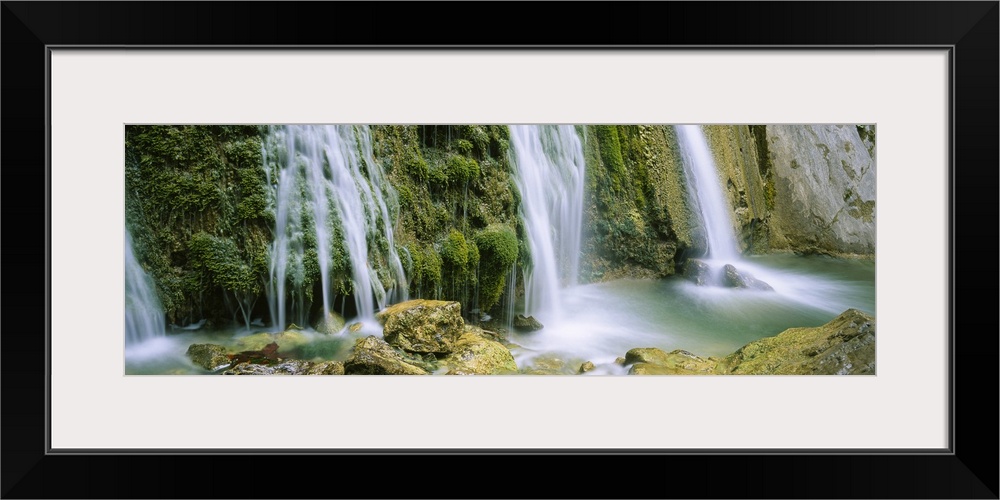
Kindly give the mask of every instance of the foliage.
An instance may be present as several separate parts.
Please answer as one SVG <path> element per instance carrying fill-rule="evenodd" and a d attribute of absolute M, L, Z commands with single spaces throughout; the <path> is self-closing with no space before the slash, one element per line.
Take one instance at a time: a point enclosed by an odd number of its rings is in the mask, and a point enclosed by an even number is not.
<path fill-rule="evenodd" d="M 252 277 L 236 279 L 237 272 L 223 273 L 227 278 L 218 284 L 219 290 L 247 293 L 260 289 L 260 284 L 249 285 L 249 281 L 264 281 L 267 273 L 267 254 L 274 220 L 268 201 L 268 188 L 261 155 L 261 129 L 256 126 L 127 126 L 125 141 L 125 192 L 126 224 L 133 236 L 137 258 L 152 274 L 169 321 L 182 323 L 207 318 L 224 321 L 235 307 L 221 291 L 213 293 L 203 286 L 201 273 L 195 269 L 197 259 L 192 258 L 189 244 L 197 233 L 227 238 L 226 252 L 234 252 Z"/>
<path fill-rule="evenodd" d="M 519 249 L 518 240 L 513 229 L 506 225 L 494 224 L 477 233 L 475 237 L 475 244 L 478 249 L 480 259 L 479 272 L 480 294 L 479 304 L 481 310 L 486 311 L 498 303 L 505 286 L 506 277 L 517 258 Z"/>

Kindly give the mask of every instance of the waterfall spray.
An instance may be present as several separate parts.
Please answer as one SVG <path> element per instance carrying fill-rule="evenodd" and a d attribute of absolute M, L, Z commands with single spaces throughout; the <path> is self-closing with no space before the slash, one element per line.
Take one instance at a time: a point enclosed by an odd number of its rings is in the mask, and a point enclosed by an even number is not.
<path fill-rule="evenodd" d="M 584 173 L 584 158 L 581 140 L 572 125 L 550 126 L 525 125 L 510 127 L 515 183 L 521 195 L 521 212 L 531 253 L 531 269 L 525 270 L 525 314 L 536 314 L 550 321 L 558 321 L 561 315 L 560 287 L 577 285 L 582 225 Z"/>
<path fill-rule="evenodd" d="M 156 294 L 153 280 L 143 269 L 135 257 L 132 246 L 131 236 L 126 229 L 125 234 L 125 321 L 126 343 L 130 345 L 137 344 L 148 339 L 165 335 L 165 318 L 160 302 Z"/>
<path fill-rule="evenodd" d="M 739 253 L 730 216 L 731 211 L 720 184 L 718 172 L 704 134 L 698 125 L 676 125 L 676 129 L 681 152 L 691 180 L 688 184 L 691 198 L 699 209 L 708 241 L 708 259 L 734 261 L 739 259 Z"/>
<path fill-rule="evenodd" d="M 332 310 L 335 293 L 332 276 L 338 259 L 348 258 L 355 302 L 359 318 L 371 319 L 377 309 L 408 298 L 406 277 L 394 243 L 390 207 L 398 207 L 396 193 L 386 180 L 381 165 L 374 160 L 369 128 L 362 126 L 336 126 L 293 126 L 272 128 L 264 147 L 265 165 L 278 170 L 274 199 L 276 209 L 275 238 L 271 250 L 269 301 L 272 317 L 278 327 L 283 328 L 287 323 L 286 313 L 291 311 L 296 321 L 306 322 L 310 306 L 304 298 L 309 263 L 316 258 L 322 294 L 320 298 L 325 318 Z M 379 267 L 388 272 L 392 283 L 385 287 L 378 274 Z M 289 295 L 297 300 L 290 307 L 285 303 Z M 291 284 L 291 293 L 285 289 Z"/>

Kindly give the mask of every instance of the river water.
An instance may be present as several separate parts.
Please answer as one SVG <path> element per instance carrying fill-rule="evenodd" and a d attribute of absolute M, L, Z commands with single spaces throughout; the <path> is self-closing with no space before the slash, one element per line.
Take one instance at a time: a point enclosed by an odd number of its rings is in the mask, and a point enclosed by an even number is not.
<path fill-rule="evenodd" d="M 775 335 L 788 328 L 816 326 L 827 323 L 849 307 L 875 314 L 875 265 L 873 261 L 839 259 L 822 256 L 797 256 L 790 253 L 741 258 L 740 268 L 769 283 L 775 291 L 763 291 L 695 285 L 679 277 L 660 280 L 623 280 L 574 286 L 560 290 L 564 313 L 558 324 L 548 324 L 541 330 L 530 333 L 511 333 L 508 340 L 519 346 L 512 349 L 520 369 L 541 365 L 544 359 L 558 358 L 568 365 L 590 361 L 598 366 L 591 374 L 624 374 L 625 370 L 613 362 L 634 347 L 656 347 L 667 351 L 683 349 L 701 356 L 723 356 L 754 340 Z M 126 374 L 209 374 L 186 359 L 185 351 L 190 344 L 207 342 L 233 345 L 241 337 L 269 329 L 257 327 L 253 330 L 174 332 L 129 349 L 126 358 Z M 288 353 L 304 359 L 321 360 L 345 360 L 356 337 L 378 333 L 377 326 L 369 323 L 362 332 L 330 336 L 306 331 L 305 335 L 311 341 Z"/>

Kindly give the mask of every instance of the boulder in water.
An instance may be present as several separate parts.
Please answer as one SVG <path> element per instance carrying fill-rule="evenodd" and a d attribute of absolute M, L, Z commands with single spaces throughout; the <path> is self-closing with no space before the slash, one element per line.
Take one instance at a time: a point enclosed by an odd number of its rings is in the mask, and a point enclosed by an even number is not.
<path fill-rule="evenodd" d="M 384 326 L 383 334 L 386 342 L 407 351 L 417 353 L 436 353 L 443 354 L 451 352 L 454 344 L 464 332 L 464 321 L 461 315 L 461 306 L 459 302 L 439 301 L 417 299 L 393 305 L 378 313 L 375 318 Z"/>
<path fill-rule="evenodd" d="M 724 265 L 724 284 L 729 287 L 768 291 L 774 290 L 770 285 L 763 281 L 757 279 L 748 273 L 739 271 L 731 264 Z"/>
<path fill-rule="evenodd" d="M 335 334 L 341 331 L 344 327 L 346 323 L 344 318 L 335 312 L 330 312 L 325 318 L 321 316 L 318 320 L 314 322 L 313 327 L 317 332 L 325 334 Z"/>
<path fill-rule="evenodd" d="M 517 330 L 525 332 L 530 332 L 539 330 L 543 328 L 543 325 L 532 316 L 516 315 L 513 321 L 513 327 Z"/>
<path fill-rule="evenodd" d="M 654 348 L 637 348 L 627 351 L 624 365 L 632 365 L 628 374 L 705 374 L 713 372 L 716 363 L 697 356 L 687 351 L 678 349 L 668 353 L 660 349 Z"/>
<path fill-rule="evenodd" d="M 262 351 L 267 344 L 276 343 L 284 351 L 288 351 L 298 346 L 308 343 L 309 339 L 305 334 L 297 330 L 290 330 L 285 332 L 275 333 L 259 333 L 238 338 L 235 340 L 236 348 L 242 351 Z"/>
<path fill-rule="evenodd" d="M 374 336 L 369 336 L 357 340 L 352 355 L 344 364 L 344 372 L 348 375 L 425 375 L 429 373 L 423 369 L 407 362 L 400 353 L 396 352 L 387 342 Z"/>
<path fill-rule="evenodd" d="M 581 366 L 579 370 L 580 374 L 586 373 L 595 369 L 595 367 L 594 363 L 590 361 L 585 361 Z"/>
<path fill-rule="evenodd" d="M 711 270 L 708 264 L 698 259 L 689 259 L 685 265 L 683 277 L 699 286 L 704 286 L 711 283 Z"/>
<path fill-rule="evenodd" d="M 196 364 L 208 370 L 213 371 L 223 368 L 230 365 L 231 361 L 227 355 L 227 349 L 221 345 L 211 344 L 192 344 L 186 352 L 187 356 Z"/>
<path fill-rule="evenodd" d="M 773 337 L 769 337 L 749 343 L 719 362 L 718 371 L 722 373 L 739 374 L 791 374 L 795 375 L 816 374 L 833 375 L 876 374 L 875 343 L 876 337 L 874 317 L 856 309 L 849 309 L 825 325 L 809 328 L 791 328 Z"/>
<path fill-rule="evenodd" d="M 441 361 L 441 365 L 448 367 L 448 375 L 504 374 L 517 373 L 517 367 L 513 356 L 509 350 L 501 344 L 482 335 L 473 328 L 468 328 L 453 346 L 453 352 Z"/>

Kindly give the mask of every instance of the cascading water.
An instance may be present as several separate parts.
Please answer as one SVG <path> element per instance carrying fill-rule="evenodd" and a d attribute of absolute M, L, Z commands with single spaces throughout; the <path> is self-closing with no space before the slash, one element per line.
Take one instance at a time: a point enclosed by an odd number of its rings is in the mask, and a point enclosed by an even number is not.
<path fill-rule="evenodd" d="M 165 336 L 165 320 L 163 310 L 155 291 L 154 283 L 138 262 L 134 254 L 130 235 L 126 229 L 125 236 L 125 328 L 127 345 L 135 345 L 152 338 Z"/>
<path fill-rule="evenodd" d="M 699 208 L 708 243 L 708 258 L 713 260 L 732 261 L 740 259 L 730 215 L 731 211 L 725 198 L 719 180 L 718 172 L 705 136 L 700 127 L 696 125 L 675 125 L 682 156 L 692 182 L 687 183 L 689 188 L 691 198 Z"/>
<path fill-rule="evenodd" d="M 303 287 L 306 280 L 307 266 L 315 253 L 322 293 L 322 309 L 325 317 L 331 312 L 335 291 L 332 284 L 335 261 L 345 250 L 349 260 L 354 299 L 359 319 L 372 319 L 377 308 L 408 299 L 405 273 L 394 243 L 390 207 L 398 207 L 396 194 L 385 178 L 382 168 L 373 158 L 371 135 L 367 126 L 302 126 L 273 127 L 263 149 L 270 182 L 271 168 L 277 171 L 275 195 L 275 238 L 271 250 L 269 301 L 271 316 L 278 327 L 285 327 L 288 312 L 296 322 L 307 323 L 310 306 L 306 301 Z M 391 285 L 384 287 L 374 260 L 390 275 Z M 293 304 L 285 304 L 290 296 Z"/>
<path fill-rule="evenodd" d="M 576 285 L 578 275 L 583 211 L 584 159 L 582 143 L 573 125 L 524 125 L 509 127 L 515 170 L 515 182 L 521 196 L 521 212 L 531 253 L 531 270 L 525 270 L 525 314 L 537 315 L 544 321 L 557 322 L 561 315 L 560 287 Z"/>
<path fill-rule="evenodd" d="M 708 255 L 703 260 L 709 266 L 711 279 L 714 285 L 725 287 L 733 285 L 727 283 L 725 266 L 729 264 L 744 281 L 764 283 L 766 290 L 772 290 L 790 299 L 808 306 L 836 313 L 842 312 L 843 308 L 830 297 L 838 295 L 837 285 L 819 277 L 761 265 L 743 257 L 736 242 L 735 231 L 731 218 L 732 210 L 724 194 L 719 174 L 702 128 L 696 125 L 679 125 L 675 126 L 688 180 L 689 197 L 699 210 L 708 242 Z"/>

